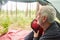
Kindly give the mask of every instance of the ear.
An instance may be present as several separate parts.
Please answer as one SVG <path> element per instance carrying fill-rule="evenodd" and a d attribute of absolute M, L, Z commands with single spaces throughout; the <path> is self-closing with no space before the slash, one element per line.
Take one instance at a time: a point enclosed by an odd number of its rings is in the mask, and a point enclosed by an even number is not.
<path fill-rule="evenodd" d="M 42 21 L 43 23 L 47 21 L 47 16 L 43 16 L 42 19 Z"/>

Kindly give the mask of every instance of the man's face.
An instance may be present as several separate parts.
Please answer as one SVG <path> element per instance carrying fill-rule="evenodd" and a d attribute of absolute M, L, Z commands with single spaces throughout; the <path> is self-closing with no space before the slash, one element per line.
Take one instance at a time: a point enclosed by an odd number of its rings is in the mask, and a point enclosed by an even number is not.
<path fill-rule="evenodd" d="M 40 12 L 40 9 L 37 13 L 37 15 L 36 19 L 38 20 L 38 24 L 41 25 L 42 23 L 42 16 Z"/>

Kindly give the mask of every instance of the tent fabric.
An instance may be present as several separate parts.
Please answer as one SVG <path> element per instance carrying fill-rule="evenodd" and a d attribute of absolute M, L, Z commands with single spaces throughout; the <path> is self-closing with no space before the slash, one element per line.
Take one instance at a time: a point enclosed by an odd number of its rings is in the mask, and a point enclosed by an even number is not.
<path fill-rule="evenodd" d="M 31 31 L 23 30 L 12 30 L 10 31 L 4 35 L 2 36 L 0 36 L 0 40 L 24 40 L 24 37 L 28 35 L 30 32 Z"/>

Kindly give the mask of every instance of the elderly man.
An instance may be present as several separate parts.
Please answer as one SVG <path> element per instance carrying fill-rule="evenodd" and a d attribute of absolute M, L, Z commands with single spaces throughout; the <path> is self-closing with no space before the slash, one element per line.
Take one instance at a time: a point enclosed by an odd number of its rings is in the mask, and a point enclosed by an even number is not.
<path fill-rule="evenodd" d="M 33 31 L 28 35 L 25 37 L 25 40 L 60 40 L 60 29 L 58 25 L 55 20 L 56 16 L 56 10 L 51 6 L 45 5 L 47 6 L 42 6 L 40 10 L 38 12 L 38 17 L 37 15 L 38 20 L 37 18 L 38 24 L 39 24 L 42 29 L 43 27 L 43 31 L 41 36 L 39 36 L 39 29 L 37 32 Z"/>

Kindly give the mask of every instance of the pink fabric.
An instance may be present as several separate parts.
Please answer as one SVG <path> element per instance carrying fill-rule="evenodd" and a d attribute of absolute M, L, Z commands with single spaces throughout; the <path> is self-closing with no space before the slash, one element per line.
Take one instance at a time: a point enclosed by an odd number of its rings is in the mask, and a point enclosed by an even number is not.
<path fill-rule="evenodd" d="M 24 30 L 11 30 L 11 31 L 0 37 L 0 40 L 24 40 L 24 38 L 27 34 L 28 36 L 28 33 L 30 33 L 30 31 Z"/>

